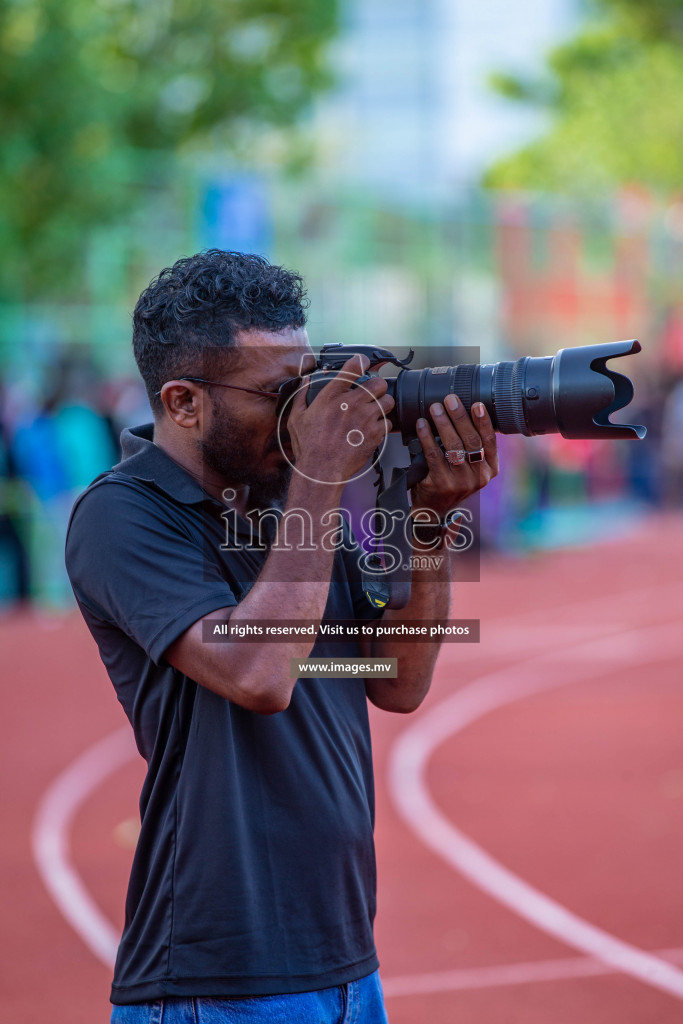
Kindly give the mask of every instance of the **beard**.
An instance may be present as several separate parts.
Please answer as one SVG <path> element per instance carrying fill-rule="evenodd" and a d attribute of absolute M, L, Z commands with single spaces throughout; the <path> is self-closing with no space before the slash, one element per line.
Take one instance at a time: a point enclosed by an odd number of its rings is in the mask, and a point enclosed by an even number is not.
<path fill-rule="evenodd" d="M 267 455 L 274 451 L 281 452 L 276 434 L 263 451 L 256 451 L 251 433 L 238 421 L 232 418 L 222 406 L 214 405 L 211 426 L 199 444 L 204 464 L 223 478 L 226 487 L 244 485 L 249 487 L 248 504 L 250 510 L 261 511 L 269 507 L 283 508 L 293 471 L 291 465 L 282 458 L 282 464 L 275 469 L 267 470 L 259 468 Z"/>

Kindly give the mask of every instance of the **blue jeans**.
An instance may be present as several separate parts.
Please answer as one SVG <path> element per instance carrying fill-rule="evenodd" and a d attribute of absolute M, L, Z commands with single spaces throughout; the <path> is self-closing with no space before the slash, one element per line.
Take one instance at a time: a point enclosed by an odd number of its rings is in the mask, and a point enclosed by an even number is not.
<path fill-rule="evenodd" d="M 388 1024 L 378 971 L 364 978 L 339 986 L 305 993 L 241 998 L 217 999 L 206 997 L 179 999 L 175 998 L 124 1006 L 114 1005 L 111 1016 L 111 1024 Z"/>

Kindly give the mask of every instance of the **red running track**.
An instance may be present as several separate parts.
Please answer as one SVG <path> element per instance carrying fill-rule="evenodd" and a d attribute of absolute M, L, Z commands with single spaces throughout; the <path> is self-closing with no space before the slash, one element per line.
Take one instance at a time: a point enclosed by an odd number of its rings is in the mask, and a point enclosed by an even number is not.
<path fill-rule="evenodd" d="M 644 521 L 637 534 L 612 544 L 516 560 L 491 560 L 482 565 L 482 583 L 457 587 L 453 616 L 481 618 L 481 644 L 444 646 L 431 695 L 415 716 L 372 715 L 378 798 L 377 840 L 380 878 L 377 936 L 391 1024 L 508 1024 L 577 1024 L 672 1024 L 683 1018 L 683 931 L 680 863 L 683 852 L 683 632 L 681 628 L 683 521 L 670 517 Z M 125 722 L 91 641 L 76 614 L 51 622 L 27 615 L 10 617 L 0 624 L 6 704 L 3 720 L 3 808 L 0 1021 L 15 1024 L 90 1024 L 107 1021 L 110 969 L 104 964 L 120 924 L 142 767 L 116 735 Z M 32 835 L 56 895 L 77 908 L 74 930 L 41 880 L 32 847 Z"/>

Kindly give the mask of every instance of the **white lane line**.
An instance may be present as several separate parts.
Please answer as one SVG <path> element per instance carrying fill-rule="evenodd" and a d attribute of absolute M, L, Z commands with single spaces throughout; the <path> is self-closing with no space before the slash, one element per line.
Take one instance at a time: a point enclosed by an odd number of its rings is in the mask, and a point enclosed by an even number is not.
<path fill-rule="evenodd" d="M 657 609 L 663 605 L 676 608 L 683 604 L 683 583 L 677 582 L 637 587 L 622 591 L 616 596 L 594 598 L 588 597 L 580 602 L 573 601 L 546 609 L 534 609 L 495 618 L 489 623 L 482 619 L 482 639 L 480 644 L 447 644 L 442 649 L 441 659 L 450 654 L 459 666 L 469 662 L 481 662 L 482 657 L 492 656 L 504 658 L 527 656 L 533 647 L 534 654 L 546 649 L 557 650 L 561 645 L 567 652 L 573 650 L 578 640 L 601 636 L 608 639 L 611 634 L 624 632 L 628 629 L 637 629 L 662 621 Z M 452 617 L 466 617 L 466 609 L 460 609 L 463 600 L 459 596 Z M 605 619 L 608 613 L 619 612 L 619 619 Z M 578 612 L 580 621 L 571 622 Z"/>
<path fill-rule="evenodd" d="M 680 626 L 676 623 L 628 631 L 623 634 L 574 645 L 570 659 L 563 650 L 546 653 L 481 677 L 431 709 L 400 735 L 389 754 L 389 793 L 399 813 L 425 844 L 477 886 L 534 925 L 563 942 L 676 997 L 683 1000 L 683 972 L 657 957 L 621 940 L 575 914 L 507 869 L 448 820 L 430 796 L 425 777 L 427 764 L 434 750 L 443 742 L 488 713 L 517 700 L 564 685 L 605 675 L 605 665 L 600 663 L 608 649 L 612 666 L 644 664 L 672 656 L 680 644 Z M 586 660 L 576 660 L 577 646 Z M 598 657 L 598 664 L 593 663 L 592 653 Z"/>
<path fill-rule="evenodd" d="M 507 964 L 467 968 L 402 976 L 381 980 L 385 996 L 392 997 L 434 994 L 439 992 L 496 987 L 601 976 L 617 973 L 616 969 L 593 957 L 576 957 L 530 962 L 515 962 Z M 662 959 L 680 962 L 683 958 L 683 949 L 664 949 L 652 954 Z"/>
<path fill-rule="evenodd" d="M 97 906 L 71 862 L 69 839 L 71 824 L 80 805 L 108 776 L 138 755 L 130 725 L 109 735 L 88 749 L 52 782 L 40 802 L 32 830 L 32 851 L 38 871 L 45 886 L 63 915 L 92 952 L 107 966 L 113 966 L 120 938 L 118 932 Z"/>

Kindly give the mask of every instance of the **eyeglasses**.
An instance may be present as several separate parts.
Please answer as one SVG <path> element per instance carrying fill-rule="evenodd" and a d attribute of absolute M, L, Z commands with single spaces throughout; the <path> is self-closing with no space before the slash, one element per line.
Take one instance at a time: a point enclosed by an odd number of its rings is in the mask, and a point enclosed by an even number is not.
<path fill-rule="evenodd" d="M 212 381 L 192 376 L 184 376 L 176 379 L 180 380 L 222 387 L 259 395 L 259 396 L 273 398 L 278 400 L 276 411 L 278 414 L 285 404 L 300 388 L 303 378 L 299 376 L 287 379 L 280 385 L 277 391 L 269 391 Z M 154 397 L 159 397 L 162 391 L 158 391 Z"/>

